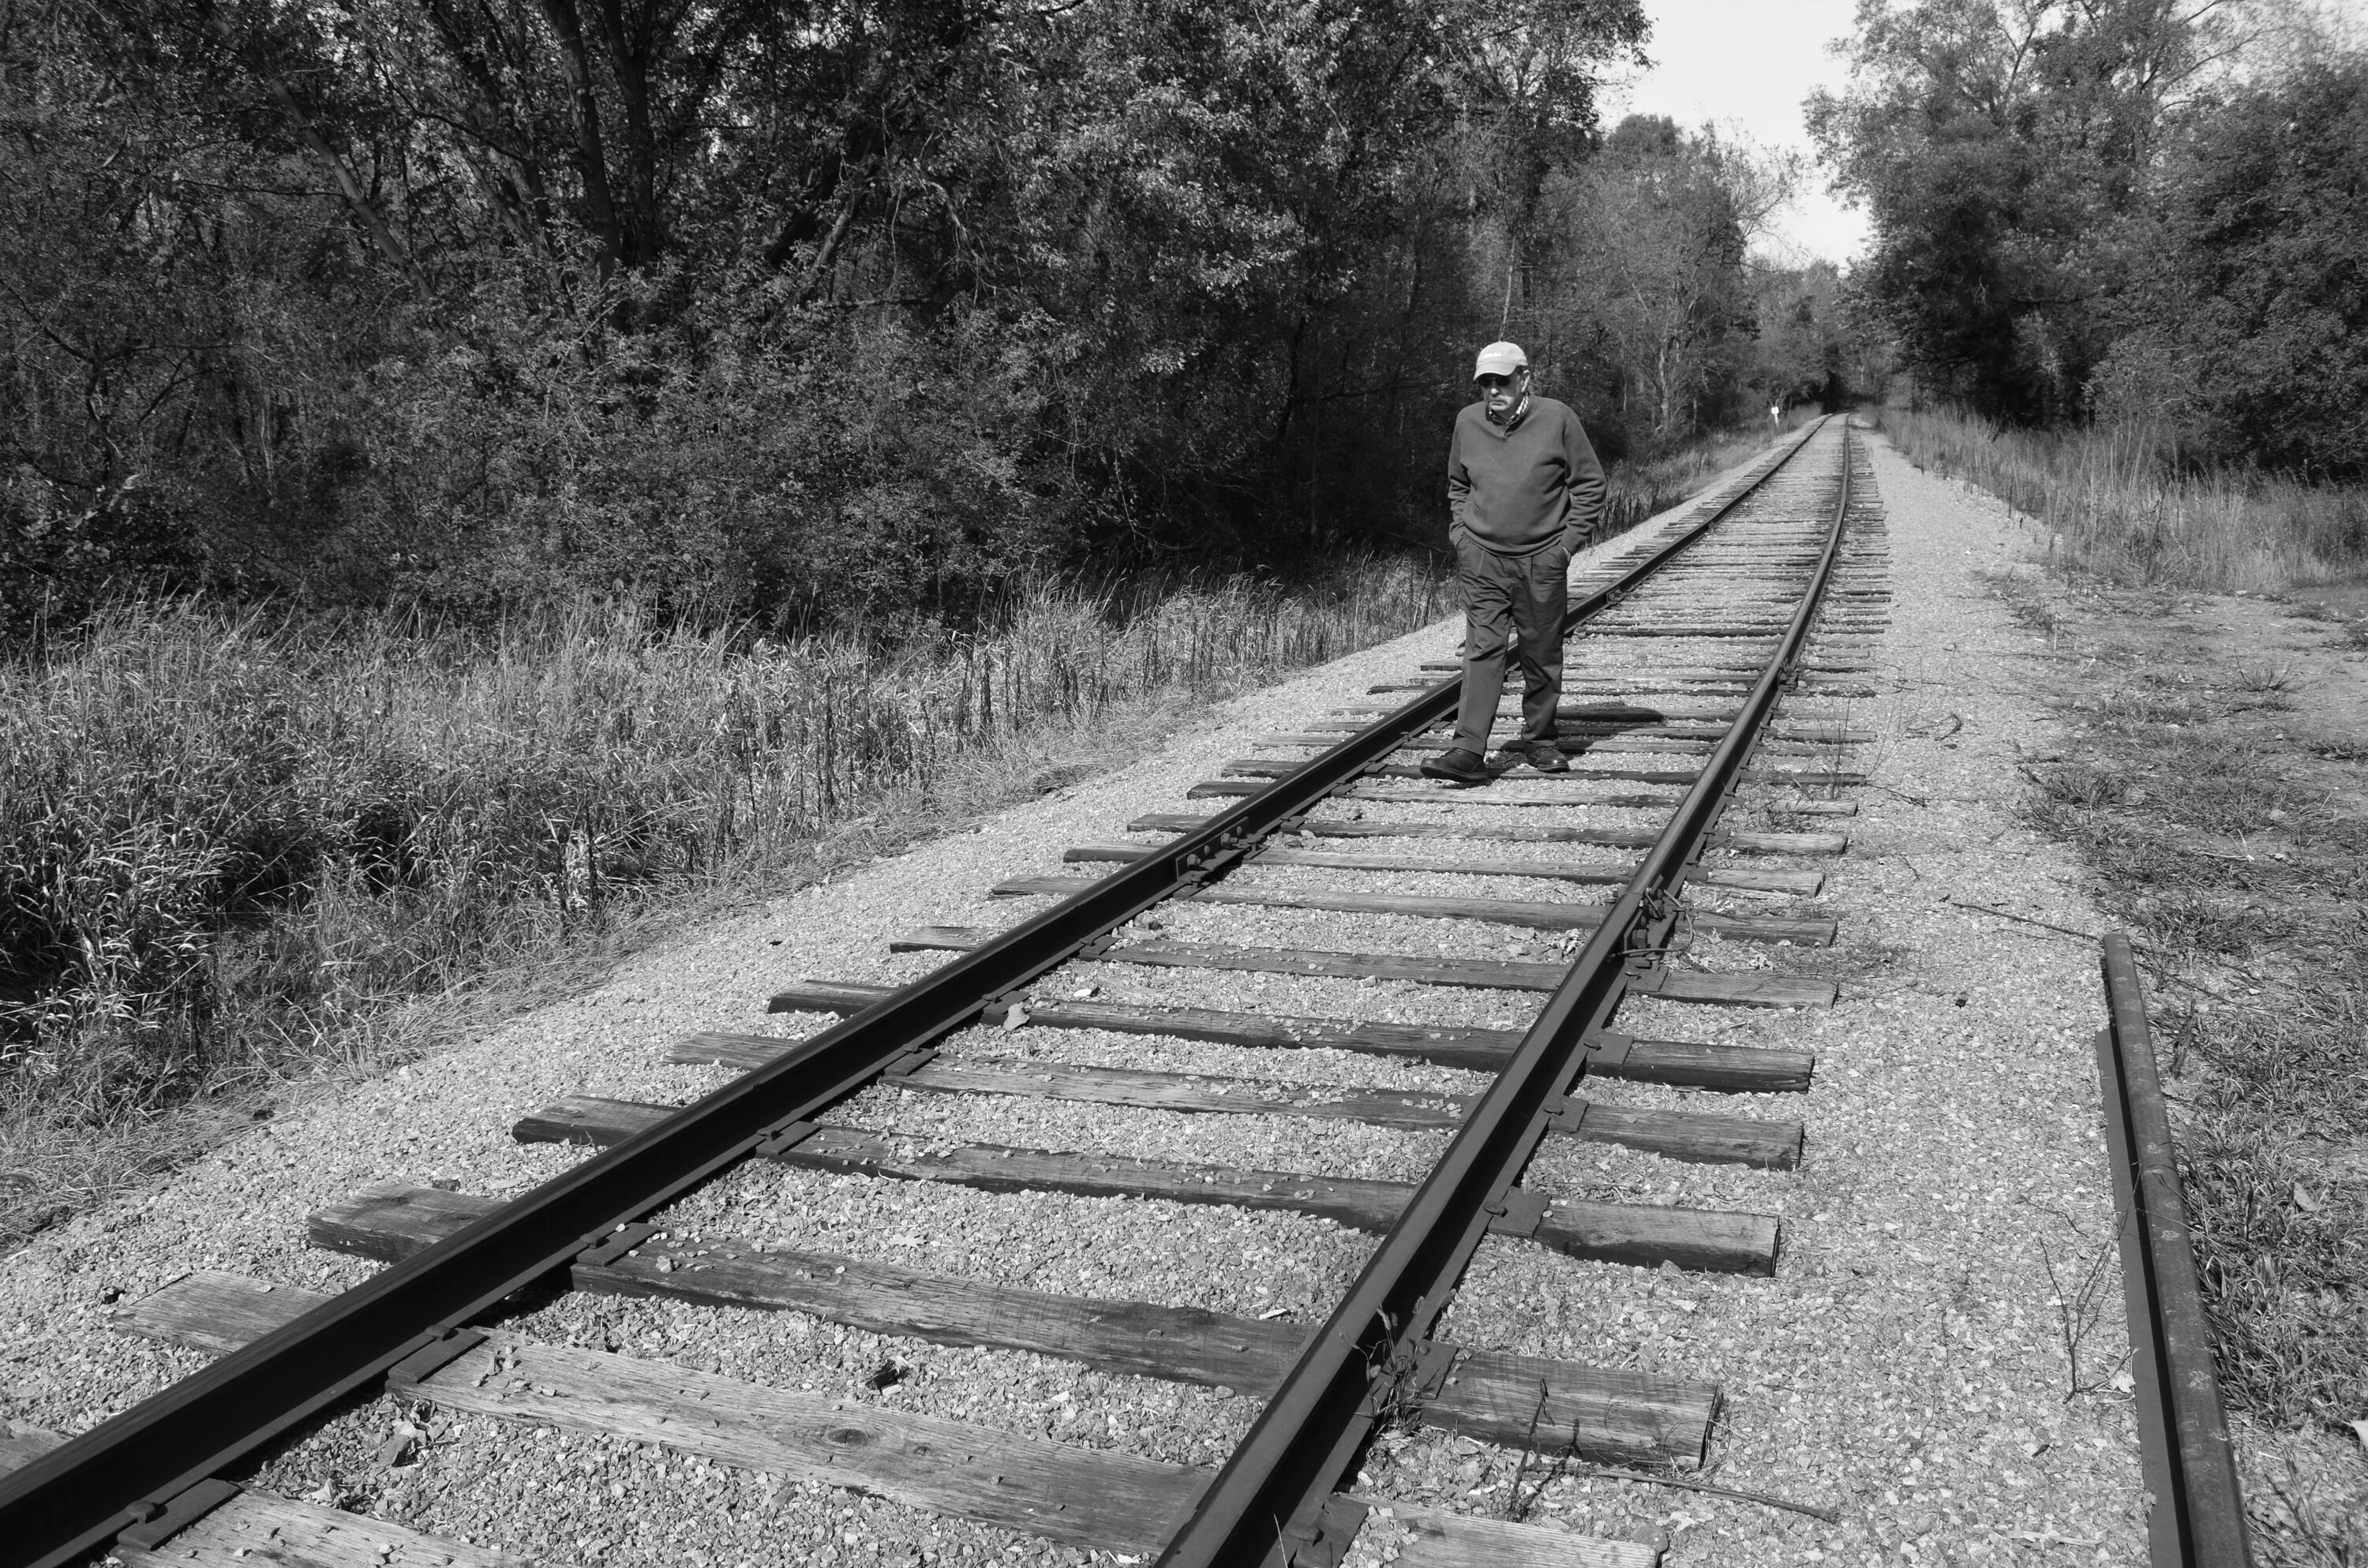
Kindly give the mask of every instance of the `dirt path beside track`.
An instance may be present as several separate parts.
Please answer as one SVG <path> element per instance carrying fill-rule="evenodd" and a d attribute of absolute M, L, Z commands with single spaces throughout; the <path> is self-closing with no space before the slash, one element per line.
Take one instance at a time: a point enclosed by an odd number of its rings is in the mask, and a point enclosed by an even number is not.
<path fill-rule="evenodd" d="M 2275 598 L 2112 587 L 2019 567 L 1993 580 L 2000 599 L 2041 641 L 2042 693 L 2065 727 L 2066 744 L 2026 759 L 2029 818 L 2081 858 L 2085 883 L 2112 919 L 2143 941 L 2185 1184 L 2261 1561 L 2338 1568 L 2368 1561 L 2368 585 L 2328 584 Z M 2034 549 L 2044 534 L 1977 489 L 1918 474 L 1905 482 L 1956 494 L 1966 509 L 2007 519 Z"/>

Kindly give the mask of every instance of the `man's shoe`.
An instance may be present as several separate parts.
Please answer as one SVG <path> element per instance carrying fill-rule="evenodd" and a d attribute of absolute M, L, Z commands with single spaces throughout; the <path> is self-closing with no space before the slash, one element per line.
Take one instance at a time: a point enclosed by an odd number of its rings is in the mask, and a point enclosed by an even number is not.
<path fill-rule="evenodd" d="M 1419 766 L 1419 771 L 1423 776 L 1471 785 L 1486 784 L 1492 777 L 1479 755 L 1468 749 L 1456 747 L 1423 761 Z"/>
<path fill-rule="evenodd" d="M 1549 742 L 1513 741 L 1503 747 L 1492 760 L 1493 768 L 1499 773 L 1526 765 L 1538 773 L 1559 773 L 1569 771 L 1559 747 Z"/>

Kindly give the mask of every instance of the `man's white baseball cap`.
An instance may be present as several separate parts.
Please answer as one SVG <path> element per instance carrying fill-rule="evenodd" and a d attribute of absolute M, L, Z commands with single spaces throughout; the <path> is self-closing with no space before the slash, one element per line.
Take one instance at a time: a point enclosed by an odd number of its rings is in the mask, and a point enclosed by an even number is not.
<path fill-rule="evenodd" d="M 1491 374 L 1509 376 L 1518 370 L 1528 368 L 1526 356 L 1520 345 L 1507 341 L 1490 343 L 1478 352 L 1473 379 Z"/>

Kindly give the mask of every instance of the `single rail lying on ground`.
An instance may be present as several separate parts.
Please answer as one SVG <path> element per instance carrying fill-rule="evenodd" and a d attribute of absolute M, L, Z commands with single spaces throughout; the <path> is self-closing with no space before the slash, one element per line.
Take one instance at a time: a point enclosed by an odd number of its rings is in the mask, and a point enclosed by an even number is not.
<path fill-rule="evenodd" d="M 2137 966 L 2127 937 L 2117 933 L 2106 937 L 2101 960 L 2111 1020 L 2097 1043 L 2137 1399 L 2141 1460 L 2155 1505 L 2146 1517 L 2154 1568 L 2248 1568 L 2251 1561 L 2247 1522 L 2219 1393 L 2214 1357 L 2181 1200 L 2180 1183 Z"/>
<path fill-rule="evenodd" d="M 1804 657 L 1843 548 L 1851 460 L 1847 429 L 1823 537 L 1771 556 L 1805 571 L 1785 619 L 1674 630 L 1774 638 L 1765 659 L 1683 676 L 1701 696 L 1736 699 L 1716 716 L 1584 710 L 1563 727 L 1582 752 L 1596 734 L 1709 756 L 1588 775 L 1687 789 L 1583 802 L 1677 808 L 1659 833 L 1540 828 L 1534 836 L 1641 849 L 1609 904 L 1304 897 L 1279 905 L 1460 916 L 1591 933 L 1573 964 L 1267 950 L 1112 938 L 1129 921 L 1177 897 L 1277 904 L 1277 897 L 1215 886 L 1232 869 L 1255 864 L 1422 867 L 1425 861 L 1315 850 L 1317 838 L 1384 836 L 1309 813 L 1326 800 L 1365 798 L 1456 704 L 1461 681 L 1442 678 L 1349 733 L 1281 736 L 1326 749 L 1298 766 L 1245 765 L 1204 792 L 1243 798 L 1213 817 L 1143 819 L 1133 829 L 1173 834 L 1164 845 L 1081 846 L 1069 858 L 1117 866 L 1099 880 L 1033 879 L 997 891 L 1061 902 L 1002 933 L 931 927 L 907 943 L 958 954 L 925 978 L 897 989 L 807 984 L 777 996 L 776 1006 L 851 1013 L 803 1042 L 712 1036 L 684 1058 L 732 1062 L 743 1076 L 679 1109 L 574 1101 L 521 1122 L 520 1133 L 609 1146 L 509 1203 L 415 1191 L 316 1223 L 316 1238 L 399 1261 L 340 1296 L 243 1303 L 233 1288 L 196 1281 L 216 1328 L 186 1307 L 180 1336 L 227 1351 L 206 1369 L 0 1477 L 0 1532 L 16 1562 L 59 1564 L 109 1542 L 144 1549 L 235 1494 L 222 1476 L 360 1390 L 450 1391 L 453 1374 L 537 1355 L 536 1392 L 593 1375 L 474 1324 L 523 1289 L 555 1279 L 595 1290 L 655 1290 L 674 1267 L 647 1217 L 747 1158 L 898 1176 L 1291 1208 L 1384 1233 L 1363 1274 L 1316 1335 L 1234 1324 L 1206 1367 L 1145 1341 L 1198 1346 L 1190 1312 L 1110 1302 L 1064 1319 L 1049 1297 L 1027 1301 L 1059 1355 L 1099 1335 L 1105 1361 L 1163 1375 L 1277 1390 L 1242 1444 L 1206 1486 L 1144 1472 L 1133 1495 L 1107 1477 L 1107 1512 L 1048 1526 L 1017 1501 L 997 1520 L 1067 1540 L 1116 1540 L 1175 1563 L 1337 1561 L 1365 1506 L 1336 1490 L 1378 1417 L 1413 1404 L 1483 1436 L 1518 1437 L 1511 1394 L 1531 1371 L 1467 1354 L 1458 1392 L 1443 1387 L 1456 1351 L 1430 1335 L 1475 1247 L 1492 1231 L 1605 1259 L 1765 1272 L 1775 1256 L 1772 1220 L 1548 1199 L 1518 1185 L 1531 1153 L 1549 1135 L 1593 1138 L 1691 1157 L 1782 1166 L 1798 1157 L 1799 1133 L 1674 1113 L 1623 1113 L 1571 1097 L 1583 1074 L 1737 1088 L 1800 1087 L 1808 1069 L 1795 1054 L 1632 1039 L 1607 1028 L 1625 994 L 1797 1004 L 1809 991 L 1778 977 L 1703 977 L 1661 962 L 1683 920 L 1748 940 L 1830 940 L 1831 923 L 1691 915 L 1676 903 L 1755 750 L 1827 740 L 1770 736 L 1779 697 L 1818 675 Z M 1489 1089 L 1444 1117 L 1432 1095 L 1312 1100 L 1299 1114 L 1354 1115 L 1388 1126 L 1456 1126 L 1446 1157 L 1411 1190 L 1383 1182 L 1217 1180 L 1211 1173 L 1010 1149 L 904 1157 L 878 1138 L 819 1123 L 824 1111 L 884 1075 L 921 1091 L 999 1092 L 991 1073 L 931 1060 L 937 1041 L 982 1019 L 1008 1016 L 1032 981 L 1073 961 L 1365 974 L 1549 994 L 1529 1029 L 1424 1029 L 1067 1002 L 1028 1008 L 1032 1023 L 1297 1046 L 1332 1044 L 1498 1071 Z M 860 1301 L 864 1289 L 914 1295 L 919 1277 L 837 1273 L 791 1300 L 773 1268 L 764 1305 L 803 1306 L 961 1342 L 1015 1344 L 1010 1327 L 963 1329 L 962 1302 L 937 1301 L 929 1328 Z M 1640 1389 L 1610 1376 L 1578 1390 L 1604 1453 L 1653 1453 L 1658 1398 L 1706 1430 L 1707 1394 Z M 1586 629 L 1687 554 L 1820 434 L 1813 428 L 1740 492 L 1576 602 L 1567 626 Z M 1226 1103 L 1224 1085 L 1075 1071 L 1051 1089 L 1108 1103 L 1272 1112 L 1272 1102 Z M 763 1462 L 796 1413 L 757 1409 L 740 1461 Z M 700 1262 L 709 1300 L 734 1301 L 729 1271 Z M 999 1312 L 992 1290 L 963 1287 L 983 1322 Z M 1798 890 L 1798 872 L 1755 874 L 1765 891 Z M 1727 886 L 1755 887 L 1754 873 L 1723 872 Z M 1395 824 L 1386 836 L 1419 837 L 1423 824 Z"/>

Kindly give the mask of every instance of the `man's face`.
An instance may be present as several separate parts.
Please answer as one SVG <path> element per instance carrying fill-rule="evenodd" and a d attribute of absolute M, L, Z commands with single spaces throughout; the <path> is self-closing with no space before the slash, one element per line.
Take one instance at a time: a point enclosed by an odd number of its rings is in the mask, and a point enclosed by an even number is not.
<path fill-rule="evenodd" d="M 1477 378 L 1477 383 L 1486 401 L 1487 412 L 1501 416 L 1511 413 L 1528 389 L 1529 372 L 1525 367 L 1507 375 L 1485 374 Z"/>

